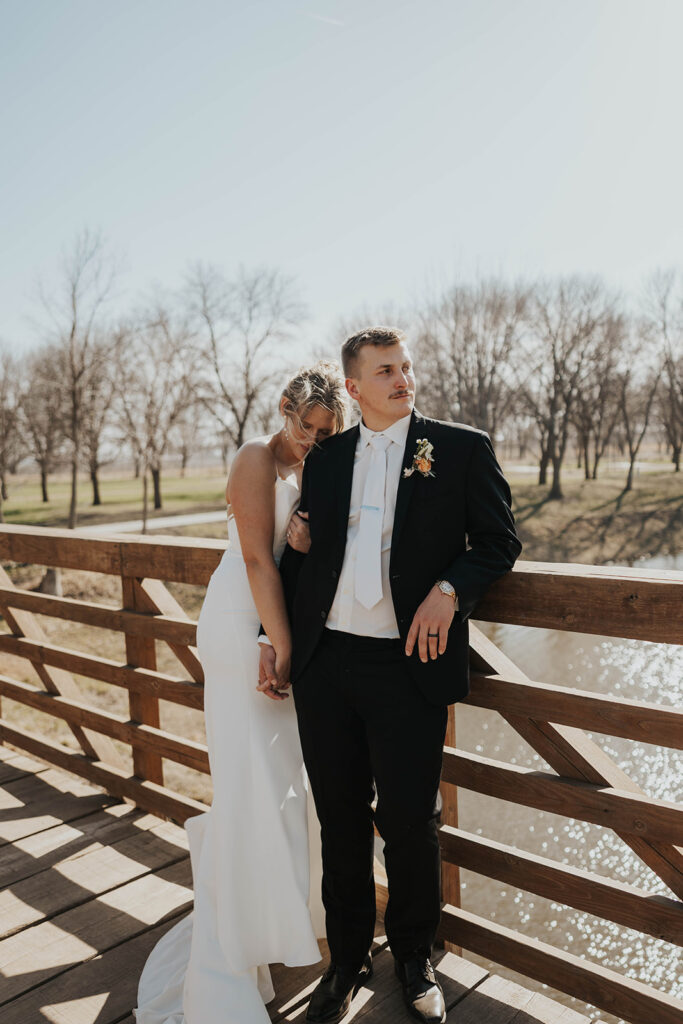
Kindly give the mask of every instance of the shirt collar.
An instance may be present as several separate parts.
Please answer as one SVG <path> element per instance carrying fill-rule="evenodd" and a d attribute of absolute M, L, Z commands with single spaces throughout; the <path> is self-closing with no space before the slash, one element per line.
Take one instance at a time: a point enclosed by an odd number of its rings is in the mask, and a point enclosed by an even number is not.
<path fill-rule="evenodd" d="M 360 430 L 360 442 L 363 449 L 369 444 L 369 438 L 375 434 L 380 433 L 390 438 L 392 442 L 400 446 L 405 447 L 406 442 L 411 420 L 411 415 L 406 415 L 393 423 L 388 427 L 381 431 L 372 431 L 367 428 L 361 419 L 359 424 Z"/>

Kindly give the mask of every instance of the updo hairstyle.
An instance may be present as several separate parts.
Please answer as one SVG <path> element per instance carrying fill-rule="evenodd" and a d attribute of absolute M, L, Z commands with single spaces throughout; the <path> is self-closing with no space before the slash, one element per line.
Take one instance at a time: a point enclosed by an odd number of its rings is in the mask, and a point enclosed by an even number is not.
<path fill-rule="evenodd" d="M 349 410 L 348 394 L 345 385 L 345 379 L 337 362 L 332 360 L 321 360 L 312 366 L 301 368 L 289 381 L 281 394 L 284 401 L 283 412 L 288 416 L 297 421 L 299 428 L 303 430 L 303 420 L 314 406 L 319 406 L 334 414 L 336 432 L 343 431 Z"/>

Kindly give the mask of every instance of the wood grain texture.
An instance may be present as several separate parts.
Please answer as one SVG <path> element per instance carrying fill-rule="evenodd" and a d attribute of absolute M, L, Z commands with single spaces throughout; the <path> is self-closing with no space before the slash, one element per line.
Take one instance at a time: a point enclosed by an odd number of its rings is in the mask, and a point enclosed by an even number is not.
<path fill-rule="evenodd" d="M 645 796 L 513 765 L 445 747 L 442 776 L 448 781 L 479 793 L 553 813 L 575 818 L 615 829 L 620 832 L 678 844 L 683 843 L 683 806 Z"/>
<path fill-rule="evenodd" d="M 128 699 L 131 720 L 159 731 L 160 723 L 159 696 L 148 693 L 144 694 L 130 690 Z M 156 672 L 157 666 L 155 641 L 151 638 L 127 634 L 125 638 L 126 658 L 130 666 Z M 133 758 L 134 774 L 140 778 L 163 786 L 163 760 L 151 745 L 147 746 L 134 745 L 133 750 Z M 122 593 L 124 607 L 132 611 L 140 610 L 135 578 L 122 577 Z"/>
<path fill-rule="evenodd" d="M 195 681 L 200 683 L 204 682 L 203 670 L 197 654 L 196 646 L 196 624 L 190 622 L 183 609 L 161 581 L 156 579 L 135 580 L 135 595 L 137 608 L 146 612 L 173 618 L 176 622 L 186 619 L 195 636 L 190 645 L 181 640 L 179 635 L 174 637 L 168 635 L 164 638 L 177 658 Z"/>
<path fill-rule="evenodd" d="M 15 638 L 26 637 L 26 643 L 42 643 L 45 639 L 45 634 L 40 624 L 32 613 L 19 610 L 13 611 L 0 603 L 0 610 L 10 630 L 15 634 Z M 78 699 L 80 691 L 76 682 L 70 672 L 62 667 L 47 668 L 42 662 L 32 666 L 47 691 Z M 80 747 L 86 755 L 99 758 L 113 765 L 120 765 L 120 758 L 112 742 L 107 738 L 90 733 L 79 726 L 72 726 L 72 732 Z M 0 565 L 0 584 L 6 589 L 14 589 L 11 579 L 4 568 Z"/>
<path fill-rule="evenodd" d="M 519 934 L 497 923 L 493 925 L 485 919 L 458 908 L 446 907 L 442 915 L 441 934 L 471 951 L 537 980 L 635 1024 L 680 1024 L 683 1017 L 683 1003 L 651 987 L 549 945 Z"/>
<path fill-rule="evenodd" d="M 517 562 L 513 570 L 494 584 L 475 610 L 473 618 L 480 620 L 677 644 L 683 644 L 683 579 L 680 573 L 655 570 L 554 563 L 525 562 Z"/>
<path fill-rule="evenodd" d="M 158 537 L 153 539 L 126 535 L 117 536 L 113 527 L 111 535 L 94 537 L 70 530 L 4 524 L 0 528 L 0 559 L 33 564 L 100 572 L 118 576 L 130 576 L 142 578 L 150 575 L 163 580 L 207 586 L 211 575 L 217 566 L 227 545 L 226 541 L 177 537 Z"/>
<path fill-rule="evenodd" d="M 183 831 L 174 842 L 168 836 L 164 839 L 153 829 L 131 829 L 129 835 L 114 842 L 92 842 L 87 848 L 62 859 L 7 889 L 0 890 L 0 939 L 85 903 L 126 883 L 159 870 L 186 858 L 188 853 Z"/>
<path fill-rule="evenodd" d="M 613 762 L 602 748 L 577 728 L 532 719 L 526 716 L 505 714 L 504 718 L 559 775 L 638 794 L 643 794 L 642 789 Z M 666 884 L 679 899 L 683 899 L 683 850 L 673 844 L 653 841 L 617 831 L 620 837 Z M 470 658 L 473 668 L 477 671 L 503 675 L 524 682 L 529 682 L 528 677 L 474 625 L 470 623 Z"/>
<path fill-rule="evenodd" d="M 192 680 L 188 681 L 160 672 L 143 668 L 136 668 L 107 658 L 86 654 L 43 641 L 36 641 L 7 634 L 0 634 L 0 650 L 27 659 L 37 666 L 55 666 L 83 676 L 109 683 L 142 695 L 152 696 L 197 709 L 203 709 L 203 686 Z"/>
<path fill-rule="evenodd" d="M 11 743 L 70 772 L 106 789 L 111 795 L 133 800 L 137 805 L 153 813 L 183 823 L 188 817 L 208 810 L 206 805 L 146 780 L 142 781 L 118 769 L 91 760 L 83 755 L 69 750 L 58 744 L 40 739 L 25 731 L 0 720 L 0 740 Z"/>
<path fill-rule="evenodd" d="M 650 894 L 636 887 L 542 857 L 524 852 L 512 847 L 444 825 L 440 831 L 442 857 L 470 870 L 521 889 L 678 945 L 683 945 L 683 903 L 663 896 Z"/>
<path fill-rule="evenodd" d="M 156 926 L 143 931 L 137 936 L 95 957 L 67 968 L 24 995 L 2 1006 L 2 1024 L 30 1024 L 47 1021 L 51 1024 L 117 1024 L 136 1004 L 137 985 L 141 968 L 149 954 L 159 940 L 183 915 L 181 910 Z"/>
<path fill-rule="evenodd" d="M 472 672 L 471 677 L 471 691 L 465 703 L 473 706 L 495 710 L 502 714 L 526 717 L 533 708 L 534 719 L 572 726 L 591 731 L 677 749 L 683 749 L 683 708 L 672 708 L 538 682 L 526 682 L 503 676 Z"/>
<path fill-rule="evenodd" d="M 78 724 L 130 745 L 134 751 L 151 751 L 159 758 L 163 757 L 208 774 L 210 770 L 207 747 L 203 744 L 188 740 L 149 725 L 142 725 L 116 714 L 98 709 L 86 704 L 69 700 L 60 696 L 46 693 L 24 683 L 0 675 L 0 694 L 72 724 Z"/>
<path fill-rule="evenodd" d="M 176 617 L 129 611 L 119 608 L 68 598 L 36 593 L 15 588 L 0 587 L 0 605 L 70 621 L 138 636 L 150 637 L 179 644 L 192 645 L 196 644 L 196 624 L 186 616 Z"/>

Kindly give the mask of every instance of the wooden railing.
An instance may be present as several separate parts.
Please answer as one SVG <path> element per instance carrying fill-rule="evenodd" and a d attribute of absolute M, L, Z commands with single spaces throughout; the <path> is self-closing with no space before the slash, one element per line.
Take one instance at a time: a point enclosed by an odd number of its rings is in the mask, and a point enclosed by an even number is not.
<path fill-rule="evenodd" d="M 516 932 L 460 908 L 460 867 L 680 946 L 683 936 L 683 806 L 646 795 L 583 730 L 683 749 L 683 710 L 532 681 L 472 623 L 471 628 L 472 690 L 467 704 L 499 713 L 553 770 L 537 771 L 455 749 L 455 715 L 451 709 L 443 771 L 442 845 L 444 868 L 443 939 L 637 1024 L 682 1024 L 683 1004 L 655 988 Z M 195 647 L 196 627 L 166 586 L 170 582 L 205 586 L 226 545 L 217 541 L 170 538 L 91 538 L 71 531 L 0 526 L 0 561 L 107 573 L 121 578 L 121 606 L 112 607 L 18 589 L 5 569 L 0 569 L 0 611 L 9 632 L 0 634 L 0 651 L 29 661 L 42 687 L 0 674 L 0 695 L 67 722 L 73 736 L 71 748 L 0 717 L 0 739 L 90 780 L 148 810 L 181 821 L 205 809 L 205 804 L 163 784 L 165 760 L 209 773 L 206 745 L 160 729 L 159 699 L 199 710 L 203 704 L 202 672 Z M 522 563 L 493 588 L 477 610 L 476 619 L 683 645 L 683 573 L 532 563 Z M 665 897 L 461 830 L 457 818 L 457 787 L 611 828 L 672 892 Z M 37 615 L 114 631 L 125 636 L 125 662 L 49 642 Z M 76 675 L 124 689 L 128 696 L 128 717 L 85 703 Z M 155 642 L 167 643 L 184 669 L 183 677 L 158 671 Z M 121 743 L 133 753 L 124 764 Z"/>

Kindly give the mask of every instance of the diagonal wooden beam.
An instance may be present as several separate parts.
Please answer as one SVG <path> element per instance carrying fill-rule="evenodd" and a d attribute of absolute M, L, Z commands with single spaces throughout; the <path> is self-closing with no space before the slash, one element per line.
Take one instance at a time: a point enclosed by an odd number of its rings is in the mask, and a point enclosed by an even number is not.
<path fill-rule="evenodd" d="M 126 633 L 125 642 L 127 664 L 155 672 L 157 668 L 155 640 L 150 637 L 134 636 Z M 160 728 L 160 713 L 159 698 L 155 695 L 138 693 L 131 690 L 129 694 L 129 709 L 131 720 L 156 729 Z M 152 749 L 142 749 L 138 747 L 133 749 L 133 768 L 136 776 L 158 785 L 163 785 L 164 778 L 162 757 Z M 132 611 L 142 611 L 138 600 L 139 590 L 133 577 L 121 576 L 123 607 Z"/>
<path fill-rule="evenodd" d="M 111 739 L 74 723 L 69 726 L 81 749 L 85 755 L 113 766 L 121 766 L 122 761 Z M 30 662 L 47 692 L 60 695 L 79 702 L 83 696 L 73 676 L 66 670 Z M 38 641 L 44 641 L 48 638 L 33 613 L 20 610 L 11 610 L 5 603 L 0 603 L 0 612 L 14 635 Z M 0 565 L 0 584 L 7 589 L 16 589 L 10 577 L 4 568 Z"/>
<path fill-rule="evenodd" d="M 137 610 L 184 620 L 191 621 L 189 617 L 161 580 L 149 578 L 139 579 L 138 577 L 135 581 L 135 594 Z M 196 682 L 203 683 L 204 679 L 203 671 L 198 656 L 196 647 L 166 641 L 175 655 Z"/>
<path fill-rule="evenodd" d="M 644 795 L 644 791 L 605 754 L 603 750 L 579 729 L 567 726 L 561 726 L 527 717 L 504 714 L 504 718 L 543 759 L 560 775 Z M 646 865 L 653 870 L 679 899 L 683 899 L 683 849 L 672 844 L 645 840 L 631 834 L 616 832 Z M 505 676 L 524 682 L 531 682 L 525 673 L 474 625 L 470 622 L 470 659 L 473 668 L 480 672 Z"/>

